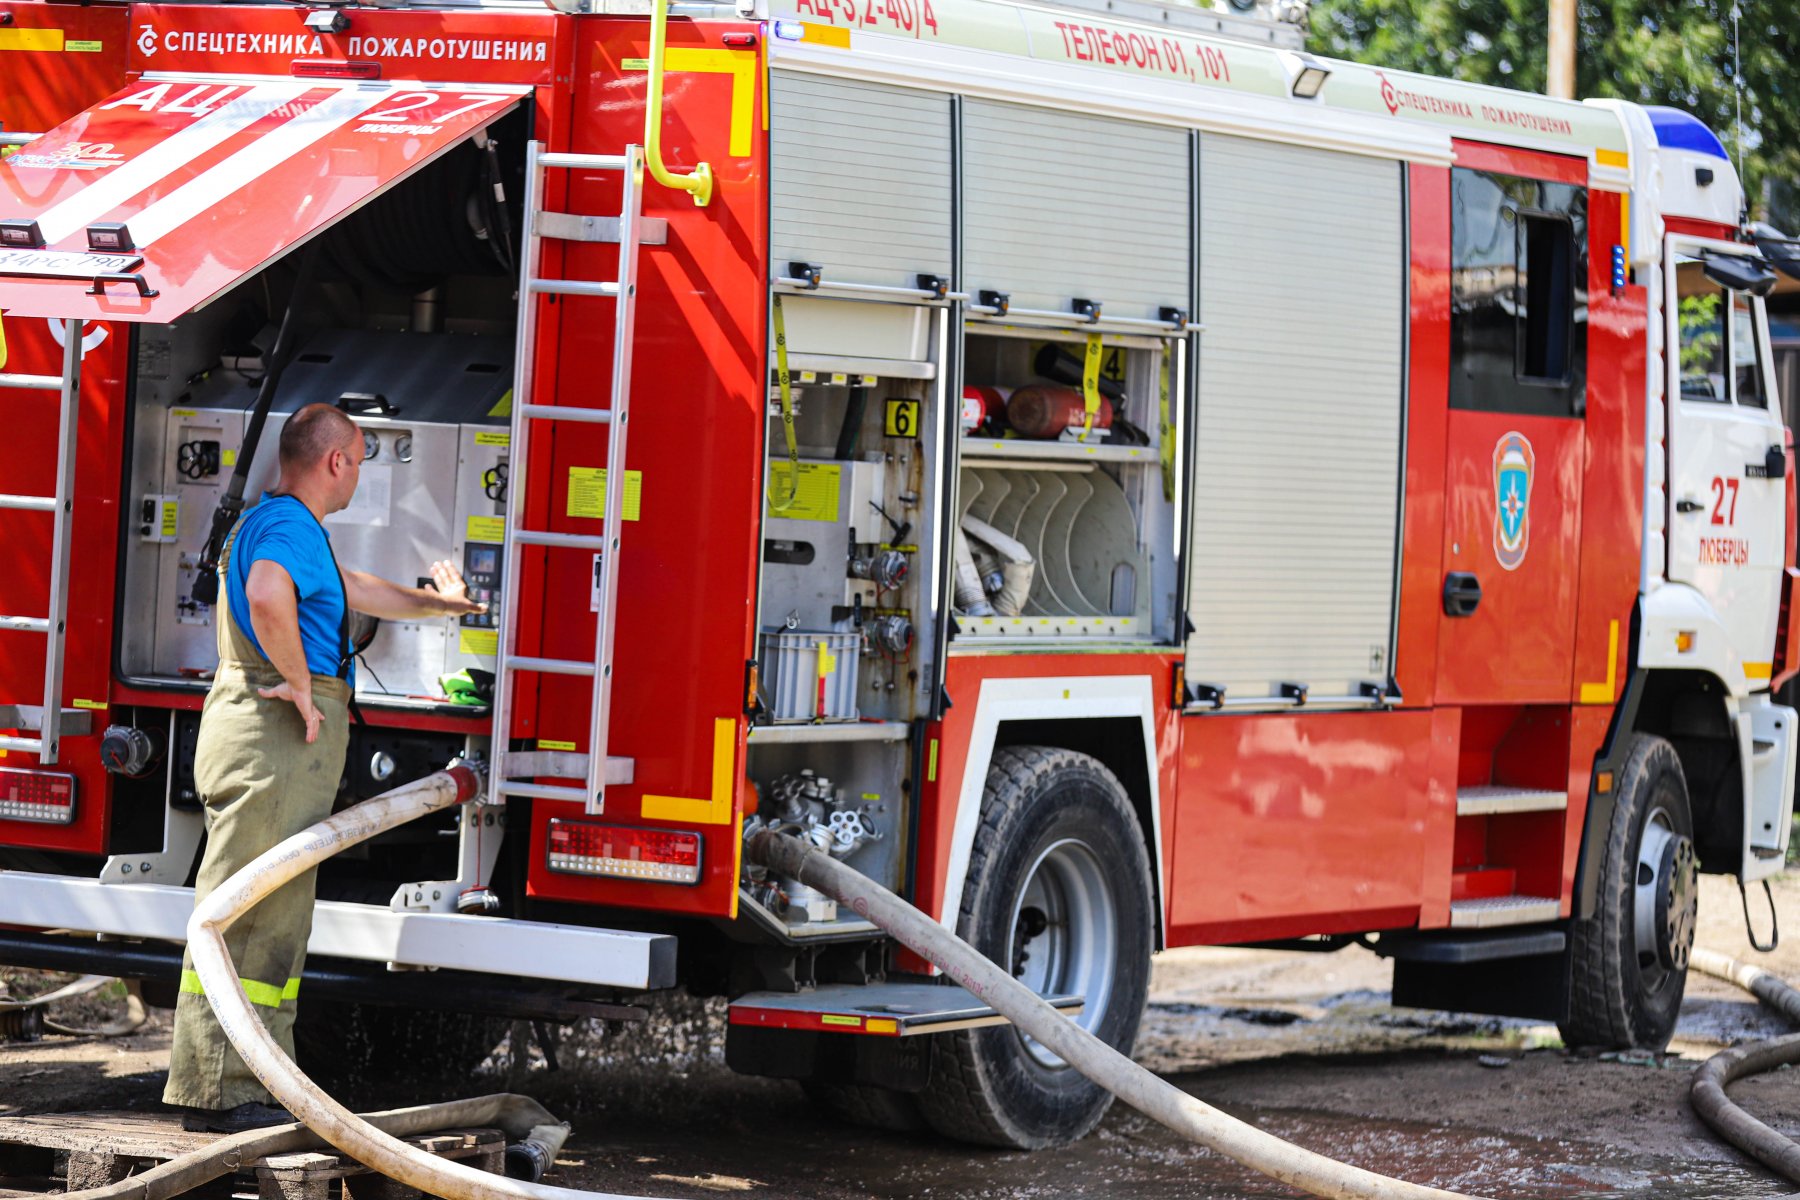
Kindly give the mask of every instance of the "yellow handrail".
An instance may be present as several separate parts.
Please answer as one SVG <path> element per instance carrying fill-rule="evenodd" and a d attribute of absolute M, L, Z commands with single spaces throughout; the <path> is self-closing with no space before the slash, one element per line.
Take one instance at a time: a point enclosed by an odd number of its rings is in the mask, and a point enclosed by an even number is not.
<path fill-rule="evenodd" d="M 649 57 L 649 92 L 646 112 L 645 161 L 653 178 L 662 186 L 688 191 L 699 208 L 708 205 L 712 196 L 714 176 L 709 164 L 701 162 L 688 174 L 676 174 L 664 165 L 661 149 L 661 134 L 668 0 L 654 0 Z"/>

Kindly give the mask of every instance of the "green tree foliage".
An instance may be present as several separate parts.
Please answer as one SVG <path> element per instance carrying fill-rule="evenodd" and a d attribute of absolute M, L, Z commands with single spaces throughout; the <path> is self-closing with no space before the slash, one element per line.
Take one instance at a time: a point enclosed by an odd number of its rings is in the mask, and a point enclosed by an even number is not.
<path fill-rule="evenodd" d="M 1681 108 L 1707 122 L 1737 157 L 1736 117 L 1738 98 L 1732 36 L 1733 0 L 1582 0 L 1578 3 L 1577 94 L 1584 97 L 1614 97 Z M 1313 0 L 1311 42 L 1319 52 L 1373 64 L 1535 92 L 1545 89 L 1548 0 Z M 1795 229 L 1800 222 L 1800 112 L 1800 0 L 1743 0 L 1739 12 L 1738 60 L 1742 67 L 1743 167 L 1752 207 Z"/>

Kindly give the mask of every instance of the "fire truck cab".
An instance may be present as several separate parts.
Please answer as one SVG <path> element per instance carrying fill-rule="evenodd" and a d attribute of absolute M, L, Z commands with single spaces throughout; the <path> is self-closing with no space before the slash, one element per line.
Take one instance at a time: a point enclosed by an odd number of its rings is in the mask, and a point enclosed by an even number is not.
<path fill-rule="evenodd" d="M 852 911 L 742 859 L 757 829 L 793 832 L 909 899 L 1125 1051 L 1136 1037 L 1154 950 L 1187 944 L 1367 944 L 1394 961 L 1396 1003 L 1553 1019 L 1573 1045 L 1666 1045 L 1682 997 L 1700 870 L 1760 882 L 1784 868 L 1795 785 L 1794 712 L 1770 694 L 1797 673 L 1794 474 L 1762 301 L 1776 275 L 1743 230 L 1744 194 L 1717 136 L 1686 114 L 1615 101 L 1565 102 L 1310 56 L 1291 4 L 1213 11 L 1138 0 L 758 0 L 732 4 L 235 5 L 1 1 L 0 384 L 13 430 L 0 615 L 0 962 L 105 971 L 173 986 L 206 822 L 192 756 L 216 649 L 209 544 L 229 495 L 261 496 L 283 420 L 308 402 L 337 403 L 365 430 L 361 490 L 327 525 L 342 563 L 409 582 L 433 559 L 454 558 L 491 611 L 455 621 L 363 624 L 343 804 L 478 756 L 493 780 L 479 803 L 378 839 L 323 868 L 301 1013 L 345 1002 L 451 1026 L 475 1059 L 493 1045 L 489 1018 L 599 1016 L 676 985 L 728 1003 L 733 1067 L 792 1079 L 861 1119 L 1007 1146 L 1044 1146 L 1091 1130 L 1110 1099 Z"/>

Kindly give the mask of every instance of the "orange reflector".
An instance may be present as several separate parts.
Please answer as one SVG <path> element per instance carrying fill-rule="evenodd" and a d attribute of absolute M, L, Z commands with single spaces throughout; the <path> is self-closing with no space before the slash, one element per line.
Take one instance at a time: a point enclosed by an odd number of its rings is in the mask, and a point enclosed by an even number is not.
<path fill-rule="evenodd" d="M 1678 653 L 1686 653 L 1692 650 L 1695 642 L 1695 634 L 1691 631 L 1678 631 L 1675 636 L 1676 649 Z"/>
<path fill-rule="evenodd" d="M 1614 783 L 1614 774 L 1610 770 L 1597 773 L 1596 780 L 1597 791 L 1602 794 L 1608 794 L 1612 791 Z"/>

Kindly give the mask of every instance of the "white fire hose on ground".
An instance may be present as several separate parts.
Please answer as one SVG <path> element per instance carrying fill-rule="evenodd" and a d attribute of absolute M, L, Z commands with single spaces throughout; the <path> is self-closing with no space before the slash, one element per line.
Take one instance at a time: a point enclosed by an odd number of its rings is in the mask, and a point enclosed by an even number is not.
<path fill-rule="evenodd" d="M 73 1027 L 44 1016 L 42 1020 L 45 1029 L 68 1036 L 109 1038 L 127 1035 L 141 1027 L 147 1019 L 147 1013 L 136 983 L 126 984 L 126 1011 L 123 1017 L 94 1028 Z M 0 999 L 0 1015 L 39 1008 L 92 993 L 114 982 L 114 976 L 88 974 L 44 994 L 20 1000 Z"/>
<path fill-rule="evenodd" d="M 224 930 L 279 887 L 342 850 L 395 826 L 468 802 L 483 792 L 485 781 L 475 768 L 459 764 L 336 814 L 266 851 L 197 904 L 187 928 L 188 948 L 205 994 L 227 1037 L 254 1074 L 287 1109 L 326 1142 L 380 1173 L 431 1195 L 464 1200 L 608 1200 L 608 1195 L 555 1187 L 476 1170 L 405 1144 L 376 1122 L 359 1116 L 320 1091 L 280 1049 L 254 1010 L 240 983 L 223 937 Z M 413 1110 L 414 1119 L 397 1133 L 421 1132 L 461 1125 L 496 1124 L 523 1138 L 522 1149 L 537 1161 L 534 1177 L 553 1160 L 569 1130 L 534 1102 L 518 1096 L 491 1096 Z"/>
<path fill-rule="evenodd" d="M 345 810 L 280 843 L 238 872 L 196 906 L 187 930 L 189 952 L 207 998 L 230 1042 L 275 1098 L 323 1140 L 379 1173 L 446 1200 L 616 1200 L 610 1195 L 556 1187 L 486 1173 L 415 1149 L 329 1097 L 301 1073 L 270 1036 L 239 983 L 222 932 L 276 889 L 343 849 L 411 820 L 465 803 L 483 792 L 483 778 L 470 765 L 457 765 Z M 746 847 L 751 859 L 831 895 L 938 965 L 969 990 L 1119 1098 L 1191 1140 L 1231 1157 L 1242 1164 L 1323 1197 L 1365 1200 L 1461 1200 L 1458 1194 L 1387 1178 L 1296 1147 L 1212 1108 L 1156 1076 L 1086 1032 L 954 935 L 866 877 L 791 837 L 763 832 Z M 81 1200 L 160 1200 L 170 1192 L 109 1191 L 81 1194 Z M 454 1105 L 437 1107 L 451 1115 L 437 1126 L 492 1123 Z M 559 1147 L 568 1127 L 552 1126 L 536 1132 Z M 462 1106 L 488 1104 L 508 1098 L 487 1097 Z"/>

